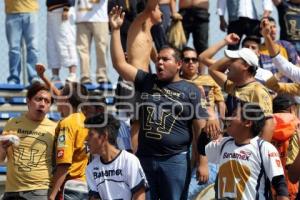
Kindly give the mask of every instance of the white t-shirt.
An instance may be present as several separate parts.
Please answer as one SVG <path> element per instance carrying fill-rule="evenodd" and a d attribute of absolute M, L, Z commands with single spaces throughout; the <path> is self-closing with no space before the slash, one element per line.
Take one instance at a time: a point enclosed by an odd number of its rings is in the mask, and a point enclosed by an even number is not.
<path fill-rule="evenodd" d="M 108 163 L 103 163 L 100 158 L 100 156 L 96 156 L 93 160 L 88 166 L 86 170 L 86 175 L 90 193 L 98 193 L 102 200 L 111 200 L 115 199 L 130 200 L 132 199 L 132 195 L 141 188 L 144 187 L 146 191 L 148 188 L 148 184 L 143 170 L 137 157 L 134 155 L 123 150 L 122 149 L 115 159 Z"/>
<path fill-rule="evenodd" d="M 108 19 L 108 0 L 77 0 L 76 9 L 76 21 L 79 22 L 106 22 L 110 21 Z"/>
<path fill-rule="evenodd" d="M 226 197 L 230 198 L 247 200 L 256 199 L 256 195 L 259 194 L 259 200 L 266 199 L 264 195 L 265 183 L 264 175 L 260 175 L 262 169 L 261 166 L 261 156 L 260 156 L 258 143 L 259 137 L 252 138 L 249 144 L 240 146 L 236 145 L 232 137 L 226 137 L 219 140 L 210 142 L 205 149 L 209 162 L 220 164 L 218 178 L 218 198 L 222 198 Z M 275 177 L 284 174 L 280 159 L 279 154 L 275 147 L 268 142 L 264 141 L 261 147 L 261 152 L 263 159 L 263 165 L 267 176 L 270 181 Z M 221 149 L 223 145 L 223 149 Z"/>

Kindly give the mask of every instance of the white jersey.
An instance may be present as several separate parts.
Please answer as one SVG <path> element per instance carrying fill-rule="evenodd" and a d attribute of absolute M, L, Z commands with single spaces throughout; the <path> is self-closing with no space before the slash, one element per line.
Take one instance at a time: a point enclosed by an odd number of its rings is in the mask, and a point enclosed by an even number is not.
<path fill-rule="evenodd" d="M 262 141 L 257 137 L 251 139 L 250 144 L 237 146 L 232 137 L 226 137 L 219 140 L 210 142 L 205 149 L 209 162 L 220 164 L 218 176 L 218 198 L 222 198 L 226 197 L 240 200 L 265 199 L 265 180 L 264 175 L 262 172 L 260 150 L 263 160 L 263 166 L 265 170 L 265 174 L 270 181 L 275 177 L 284 174 L 280 159 L 279 154 L 275 147 L 271 143 L 264 141 L 261 146 L 259 152 L 259 146 L 258 141 Z"/>
<path fill-rule="evenodd" d="M 76 21 L 79 22 L 108 22 L 108 0 L 77 0 L 76 11 Z"/>
<path fill-rule="evenodd" d="M 108 163 L 104 163 L 99 156 L 95 157 L 91 163 L 88 166 L 86 170 L 86 177 L 90 192 L 92 194 L 98 193 L 102 200 L 111 200 L 115 199 L 130 200 L 132 199 L 132 195 L 141 188 L 144 187 L 146 191 L 148 188 L 148 184 L 143 170 L 137 157 L 134 155 L 123 150 L 122 149 L 115 159 Z"/>

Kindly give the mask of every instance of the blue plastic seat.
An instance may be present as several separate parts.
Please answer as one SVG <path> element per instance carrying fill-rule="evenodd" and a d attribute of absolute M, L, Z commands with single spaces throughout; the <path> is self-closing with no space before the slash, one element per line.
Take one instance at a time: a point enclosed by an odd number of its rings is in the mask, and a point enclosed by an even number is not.
<path fill-rule="evenodd" d="M 11 118 L 20 116 L 22 114 L 19 112 L 15 112 L 3 111 L 5 112 L 0 112 L 0 120 L 7 120 Z"/>
<path fill-rule="evenodd" d="M 53 120 L 54 121 L 59 121 L 61 118 L 61 114 L 58 112 L 49 112 L 51 113 L 47 113 L 49 114 L 47 115 L 49 119 Z"/>
<path fill-rule="evenodd" d="M 83 84 L 88 91 L 92 91 L 97 89 L 98 87 L 98 85 L 92 84 Z"/>
<path fill-rule="evenodd" d="M 105 103 L 108 105 L 113 105 L 115 102 L 115 98 L 113 97 L 106 97 L 105 99 Z"/>
<path fill-rule="evenodd" d="M 100 85 L 99 83 L 98 89 L 101 90 L 106 91 L 110 91 L 114 90 L 114 88 L 112 84 L 110 83 L 101 83 Z"/>
<path fill-rule="evenodd" d="M 7 167 L 5 166 L 0 166 L 0 174 L 6 174 L 7 170 Z"/>
<path fill-rule="evenodd" d="M 58 89 L 62 89 L 64 85 L 61 83 L 54 83 L 55 87 Z"/>
<path fill-rule="evenodd" d="M 0 90 L 11 91 L 21 91 L 25 89 L 25 86 L 22 84 L 7 84 L 5 83 L 3 84 L 4 83 L 0 84 Z"/>
<path fill-rule="evenodd" d="M 26 98 L 24 97 L 13 97 L 9 99 L 9 103 L 15 105 L 25 105 L 26 103 Z"/>
<path fill-rule="evenodd" d="M 5 98 L 4 97 L 0 97 L 0 105 L 7 103 L 6 102 Z"/>

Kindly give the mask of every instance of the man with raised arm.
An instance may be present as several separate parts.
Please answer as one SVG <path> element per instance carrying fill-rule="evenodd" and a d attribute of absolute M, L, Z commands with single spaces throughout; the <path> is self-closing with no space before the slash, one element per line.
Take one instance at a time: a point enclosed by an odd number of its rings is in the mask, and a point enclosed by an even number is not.
<path fill-rule="evenodd" d="M 135 19 L 132 23 L 128 31 L 127 46 L 127 50 L 126 48 L 129 63 L 137 68 L 147 72 L 149 71 L 150 57 L 154 60 L 156 59 L 156 51 L 153 45 L 153 42 L 151 34 L 151 28 L 162 21 L 162 14 L 159 8 L 158 1 L 156 0 L 149 0 L 145 8 Z M 119 111 L 131 109 L 135 115 L 136 112 L 134 104 L 139 101 L 140 95 L 137 91 L 132 97 L 127 97 L 132 95 L 133 91 L 132 85 L 125 81 L 121 81 L 117 90 L 117 94 L 120 98 L 117 103 L 117 107 Z M 137 146 L 137 139 L 139 124 L 134 116 L 133 121 L 131 128 L 131 133 L 133 150 L 135 153 Z M 133 109 L 129 106 L 133 104 Z M 127 106 L 128 101 L 130 105 Z"/>
<path fill-rule="evenodd" d="M 128 62 L 137 68 L 147 72 L 149 71 L 149 68 L 151 53 L 155 53 L 155 51 L 151 34 L 151 28 L 156 24 L 160 23 L 162 20 L 162 14 L 159 8 L 158 1 L 156 0 L 149 0 L 145 8 L 135 19 L 132 23 L 128 31 L 127 46 L 127 50 Z M 155 54 L 152 58 L 154 60 L 155 58 Z"/>
<path fill-rule="evenodd" d="M 209 67 L 209 73 L 219 85 L 223 88 L 225 92 L 235 97 L 236 100 L 232 103 L 235 104 L 240 100 L 247 102 L 258 103 L 267 117 L 271 116 L 272 112 L 272 98 L 267 89 L 260 83 L 255 80 L 255 75 L 258 68 L 258 58 L 256 54 L 250 49 L 246 48 L 241 49 L 236 51 L 225 50 L 225 56 Z M 263 138 L 270 141 L 272 137 L 272 131 L 268 131 L 271 121 L 267 120 L 267 125 L 262 134 Z M 227 74 L 225 74 L 225 70 L 229 70 Z"/>
<path fill-rule="evenodd" d="M 201 96 L 197 86 L 184 80 L 179 77 L 179 72 L 181 65 L 180 53 L 170 47 L 165 47 L 160 50 L 156 62 L 157 75 L 148 73 L 133 66 L 126 61 L 121 45 L 120 34 L 120 28 L 123 22 L 124 16 L 121 9 L 114 7 L 110 14 L 110 24 L 112 32 L 111 51 L 113 65 L 117 71 L 125 80 L 134 82 L 136 90 L 141 92 L 141 98 L 142 102 L 138 105 L 139 109 L 139 122 L 141 125 L 139 131 L 139 140 L 137 153 L 150 185 L 150 191 L 147 195 L 147 199 L 166 199 L 170 200 L 187 199 L 187 191 L 190 180 L 190 166 L 189 149 L 191 143 L 195 144 L 201 131 L 205 124 L 205 120 L 207 113 L 200 103 Z M 197 157 L 199 160 L 199 153 Z"/>

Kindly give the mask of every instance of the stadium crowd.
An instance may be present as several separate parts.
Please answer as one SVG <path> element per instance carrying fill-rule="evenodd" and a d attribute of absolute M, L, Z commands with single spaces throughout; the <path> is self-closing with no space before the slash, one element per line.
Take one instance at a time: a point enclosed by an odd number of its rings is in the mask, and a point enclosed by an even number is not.
<path fill-rule="evenodd" d="M 226 38 L 208 47 L 209 0 L 119 0 L 46 0 L 47 10 L 47 67 L 52 73 L 50 80 L 45 74 L 46 66 L 38 63 L 39 51 L 37 43 L 39 6 L 37 0 L 5 0 L 6 24 L 6 34 L 9 47 L 9 71 L 8 84 L 19 84 L 22 59 L 26 59 L 29 87 L 26 96 L 28 110 L 22 116 L 9 119 L 6 124 L 0 137 L 0 162 L 6 162 L 7 169 L 4 200 L 82 200 L 115 199 L 154 200 L 176 200 L 195 199 L 203 185 L 213 184 L 214 199 L 279 199 L 300 199 L 299 189 L 300 169 L 300 123 L 299 119 L 300 67 L 300 0 L 217 0 L 217 13 L 220 17 L 220 29 L 227 32 Z M 115 94 L 117 100 L 113 112 L 108 110 L 103 94 L 89 91 L 86 86 L 95 82 L 99 84 L 111 84 L 107 74 L 108 44 L 110 48 L 112 65 L 120 76 Z M 97 64 L 95 80 L 91 79 L 90 64 L 90 53 L 93 41 L 96 49 Z M 53 103 L 63 118 L 58 122 L 52 121 L 46 117 Z M 276 20 L 270 16 L 274 7 L 278 8 L 280 32 L 278 37 Z M 175 44 L 170 39 L 172 31 L 186 39 Z M 67 67 L 70 75 L 62 82 L 59 74 L 62 67 Z M 21 39 L 26 43 L 26 58 L 21 57 Z M 182 44 L 192 35 L 194 48 Z M 218 59 L 214 57 L 219 51 L 224 51 L 223 57 Z M 61 90 L 55 87 L 55 83 L 65 83 Z M 155 65 L 155 72 L 150 69 L 151 60 Z M 80 65 L 80 78 L 75 76 Z"/>

